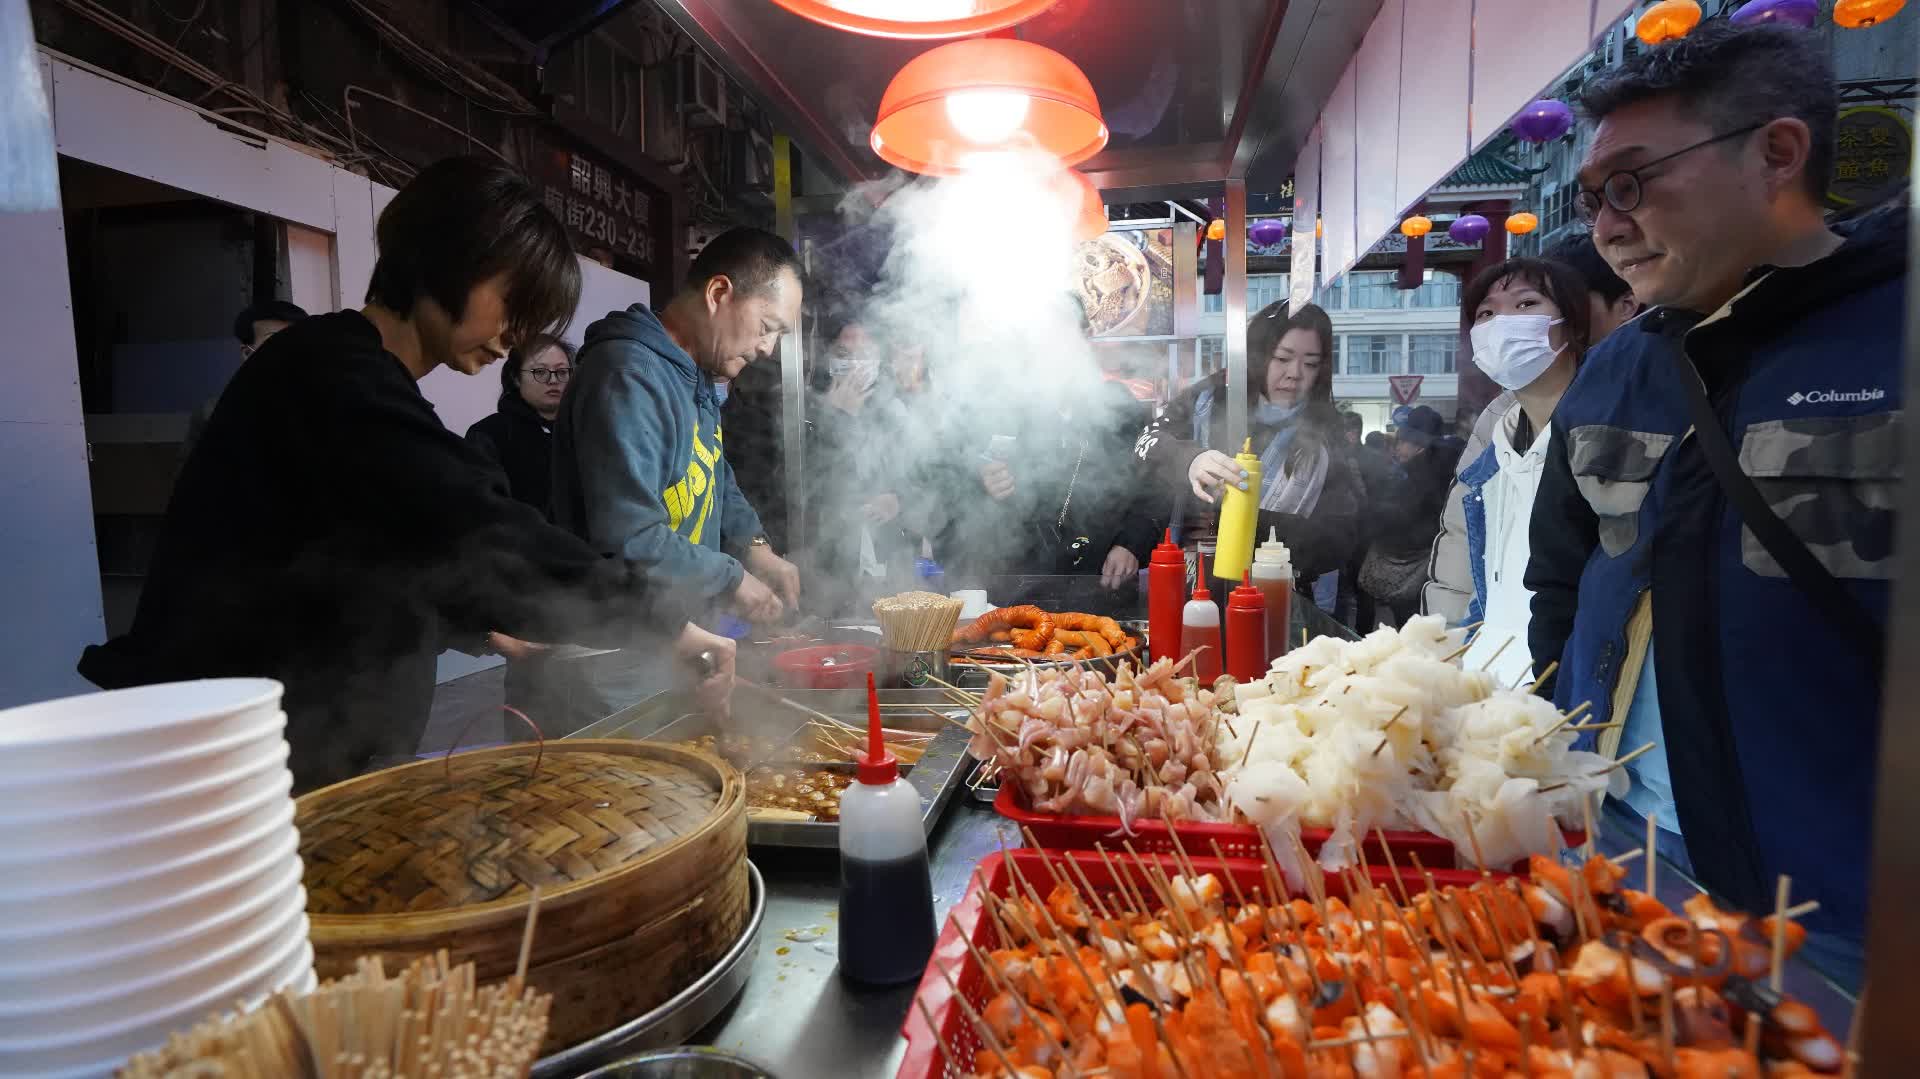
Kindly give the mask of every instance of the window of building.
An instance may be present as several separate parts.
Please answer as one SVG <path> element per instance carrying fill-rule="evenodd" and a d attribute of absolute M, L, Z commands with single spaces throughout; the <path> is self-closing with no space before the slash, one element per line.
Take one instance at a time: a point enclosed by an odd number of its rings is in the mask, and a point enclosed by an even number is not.
<path fill-rule="evenodd" d="M 1204 313 L 1213 314 L 1220 314 L 1224 312 L 1224 295 L 1220 293 L 1202 293 L 1202 309 Z"/>
<path fill-rule="evenodd" d="M 1401 373 L 1404 337 L 1400 334 L 1344 334 L 1345 367 L 1339 369 L 1350 375 L 1376 375 Z"/>
<path fill-rule="evenodd" d="M 1370 310 L 1395 309 L 1402 306 L 1401 291 L 1395 287 L 1396 273 L 1392 271 L 1364 271 L 1347 274 L 1344 298 L 1347 310 Z"/>
<path fill-rule="evenodd" d="M 1456 374 L 1456 357 L 1458 346 L 1458 335 L 1451 333 L 1425 333 L 1409 335 L 1409 374 Z"/>
<path fill-rule="evenodd" d="M 1208 336 L 1197 338 L 1197 364 L 1199 377 L 1204 377 L 1223 368 L 1225 364 L 1223 336 Z"/>
<path fill-rule="evenodd" d="M 1247 308 L 1249 316 L 1271 304 L 1288 298 L 1290 274 L 1256 274 L 1248 278 L 1248 297 Z"/>
<path fill-rule="evenodd" d="M 1410 294 L 1409 305 L 1417 308 L 1441 308 L 1458 306 L 1461 286 L 1460 279 L 1451 273 L 1426 269 L 1424 273 L 1422 284 Z"/>

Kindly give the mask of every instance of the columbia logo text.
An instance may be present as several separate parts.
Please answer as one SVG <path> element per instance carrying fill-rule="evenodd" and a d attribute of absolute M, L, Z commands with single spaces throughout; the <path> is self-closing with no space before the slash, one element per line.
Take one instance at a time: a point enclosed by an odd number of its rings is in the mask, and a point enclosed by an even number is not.
<path fill-rule="evenodd" d="M 1819 390 L 1792 393 L 1786 400 L 1788 404 L 1798 406 L 1807 403 L 1823 404 L 1828 403 L 1859 402 L 1883 400 L 1886 395 L 1883 388 L 1863 388 L 1858 390 Z"/>

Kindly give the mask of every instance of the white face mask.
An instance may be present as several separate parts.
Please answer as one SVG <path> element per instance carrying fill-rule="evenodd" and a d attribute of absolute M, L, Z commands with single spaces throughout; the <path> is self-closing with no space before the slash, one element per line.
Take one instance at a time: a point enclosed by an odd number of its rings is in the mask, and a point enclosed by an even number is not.
<path fill-rule="evenodd" d="M 1504 389 L 1511 391 L 1519 390 L 1534 381 L 1552 365 L 1560 350 L 1551 347 L 1549 337 L 1551 328 L 1564 320 L 1553 320 L 1543 315 L 1497 315 L 1473 326 L 1470 335 L 1474 362 L 1487 376 Z"/>

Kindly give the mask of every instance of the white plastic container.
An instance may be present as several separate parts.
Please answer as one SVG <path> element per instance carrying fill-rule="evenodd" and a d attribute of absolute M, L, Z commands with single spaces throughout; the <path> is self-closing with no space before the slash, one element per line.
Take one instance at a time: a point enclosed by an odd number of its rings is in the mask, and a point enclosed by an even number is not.
<path fill-rule="evenodd" d="M 869 674 L 869 750 L 858 762 L 858 780 L 842 793 L 839 832 L 841 863 L 839 967 L 843 977 L 865 985 L 893 985 L 918 980 L 932 951 L 936 936 L 929 863 L 918 791 L 899 776 L 896 759 L 885 750 L 873 677 Z"/>

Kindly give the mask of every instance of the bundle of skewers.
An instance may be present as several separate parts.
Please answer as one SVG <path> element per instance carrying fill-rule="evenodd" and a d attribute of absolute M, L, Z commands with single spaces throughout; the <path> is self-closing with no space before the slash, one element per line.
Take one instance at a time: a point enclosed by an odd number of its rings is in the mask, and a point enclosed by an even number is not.
<path fill-rule="evenodd" d="M 129 1060 L 118 1073 L 123 1079 L 207 1079 L 211 1077 L 342 1079 L 512 1079 L 528 1075 L 546 1033 L 551 996 L 525 987 L 519 975 L 497 985 L 476 989 L 474 964 L 451 965 L 445 952 L 416 961 L 397 976 L 388 976 L 378 958 L 361 958 L 355 974 L 323 984 L 310 994 L 277 993 L 253 1011 L 211 1018 L 188 1032 L 175 1035 L 165 1046 Z"/>
<path fill-rule="evenodd" d="M 927 591 L 911 591 L 877 599 L 872 605 L 885 647 L 893 651 L 914 653 L 947 650 L 964 604 L 962 600 Z"/>
<path fill-rule="evenodd" d="M 1447 887 L 1423 868 L 1313 873 L 1306 895 L 1291 898 L 1275 861 L 1142 857 L 1126 842 L 1121 852 L 1004 851 L 955 914 L 921 985 L 905 1075 L 1115 1079 L 1451 1079 L 1468 1076 L 1735 1079 L 1851 1072 L 1852 1060 L 1808 1007 L 1781 992 L 1781 966 L 1805 937 L 1783 887 L 1777 911 L 1763 920 L 1719 909 L 1701 895 L 1676 913 L 1654 899 L 1650 857 L 1645 892 L 1626 887 L 1627 863 L 1591 856 L 1576 869 L 1539 857 L 1532 880 L 1454 872 Z"/>

